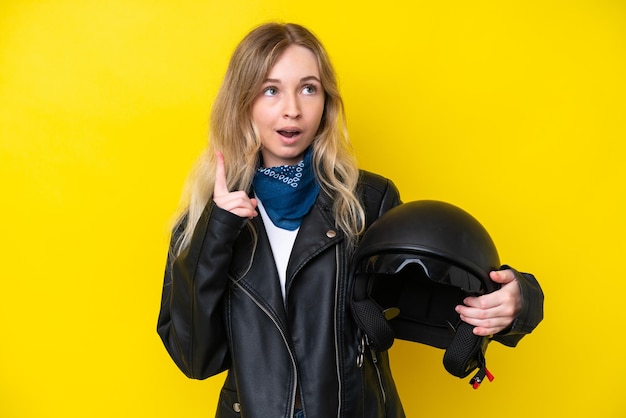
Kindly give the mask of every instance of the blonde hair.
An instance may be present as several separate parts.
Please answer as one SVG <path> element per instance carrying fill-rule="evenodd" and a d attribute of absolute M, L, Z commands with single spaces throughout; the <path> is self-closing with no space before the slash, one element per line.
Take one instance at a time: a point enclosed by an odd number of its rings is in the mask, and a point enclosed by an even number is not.
<path fill-rule="evenodd" d="M 216 150 L 224 154 L 227 183 L 229 190 L 249 190 L 258 164 L 261 141 L 251 118 L 251 107 L 266 76 L 287 47 L 294 44 L 308 48 L 317 57 L 322 85 L 325 95 L 324 111 L 318 132 L 312 144 L 314 171 L 323 191 L 333 197 L 333 210 L 337 226 L 347 235 L 349 244 L 353 244 L 363 229 L 365 216 L 362 206 L 354 192 L 358 183 L 359 171 L 348 139 L 343 101 L 340 95 L 334 70 L 325 49 L 320 42 L 308 29 L 296 24 L 268 23 L 255 28 L 239 43 L 232 56 L 223 82 L 213 105 L 210 122 L 209 143 L 207 148 L 198 160 L 187 181 L 175 225 L 184 227 L 174 249 L 176 255 L 189 244 L 193 231 L 204 208 L 211 197 L 215 179 Z"/>

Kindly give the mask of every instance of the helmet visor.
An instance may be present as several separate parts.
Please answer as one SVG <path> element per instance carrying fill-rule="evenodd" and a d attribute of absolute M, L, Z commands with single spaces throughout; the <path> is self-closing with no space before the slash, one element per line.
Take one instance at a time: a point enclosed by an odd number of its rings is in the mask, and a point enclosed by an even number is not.
<path fill-rule="evenodd" d="M 468 294 L 477 295 L 482 294 L 486 292 L 485 280 L 461 268 L 450 263 L 449 261 L 427 255 L 390 253 L 388 254 L 380 254 L 372 256 L 364 260 L 361 271 L 365 273 L 389 275 L 398 275 L 404 278 L 418 281 L 423 280 L 429 280 L 436 283 L 456 287 Z"/>

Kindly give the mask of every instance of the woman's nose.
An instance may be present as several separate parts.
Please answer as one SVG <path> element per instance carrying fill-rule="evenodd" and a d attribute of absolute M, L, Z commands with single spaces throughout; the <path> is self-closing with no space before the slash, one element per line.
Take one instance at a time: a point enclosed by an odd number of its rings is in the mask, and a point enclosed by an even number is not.
<path fill-rule="evenodd" d="M 297 118 L 301 116 L 301 109 L 299 101 L 297 95 L 289 95 L 285 97 L 283 113 L 285 117 L 292 118 Z"/>

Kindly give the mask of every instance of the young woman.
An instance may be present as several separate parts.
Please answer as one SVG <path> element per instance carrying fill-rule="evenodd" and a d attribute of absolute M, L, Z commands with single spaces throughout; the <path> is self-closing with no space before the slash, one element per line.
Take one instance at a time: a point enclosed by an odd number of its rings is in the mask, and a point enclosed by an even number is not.
<path fill-rule="evenodd" d="M 377 372 L 371 362 L 357 363 L 360 348 L 357 327 L 349 312 L 348 263 L 361 235 L 380 215 L 401 202 L 393 182 L 377 175 L 359 170 L 351 152 L 344 123 L 344 109 L 333 70 L 324 48 L 311 32 L 299 25 L 268 23 L 249 33 L 236 48 L 212 111 L 209 147 L 190 177 L 184 207 L 173 230 L 157 330 L 171 356 L 180 369 L 190 378 L 203 379 L 228 369 L 216 416 L 253 418 L 404 417 L 404 413 L 393 382 L 386 352 L 377 353 Z M 475 333 L 488 336 L 506 330 L 506 335 L 523 335 L 528 324 L 524 319 L 541 308 L 528 294 L 526 278 L 510 269 L 492 273 L 492 279 L 502 284 L 501 289 L 489 295 L 468 299 L 458 309 L 462 319 L 475 326 Z"/>

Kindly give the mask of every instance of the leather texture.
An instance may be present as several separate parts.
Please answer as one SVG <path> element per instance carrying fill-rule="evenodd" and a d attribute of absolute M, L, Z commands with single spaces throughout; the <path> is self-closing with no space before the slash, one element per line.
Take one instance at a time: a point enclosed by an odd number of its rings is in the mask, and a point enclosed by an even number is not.
<path fill-rule="evenodd" d="M 377 352 L 366 344 L 350 313 L 348 301 L 352 286 L 349 279 L 350 256 L 342 232 L 336 229 L 331 209 L 332 199 L 321 192 L 316 203 L 303 220 L 287 268 L 286 297 L 283 301 L 273 257 L 261 218 L 243 219 L 208 203 L 195 229 L 190 245 L 177 257 L 169 257 L 165 274 L 162 301 L 157 330 L 174 362 L 190 378 L 203 379 L 228 369 L 216 417 L 291 418 L 295 406 L 297 385 L 305 415 L 309 418 L 343 417 L 348 418 L 405 417 L 391 374 L 387 352 Z M 366 210 L 367 227 L 382 214 L 400 203 L 398 191 L 391 181 L 372 173 L 362 172 L 358 192 Z M 173 234 L 173 242 L 181 230 Z"/>

